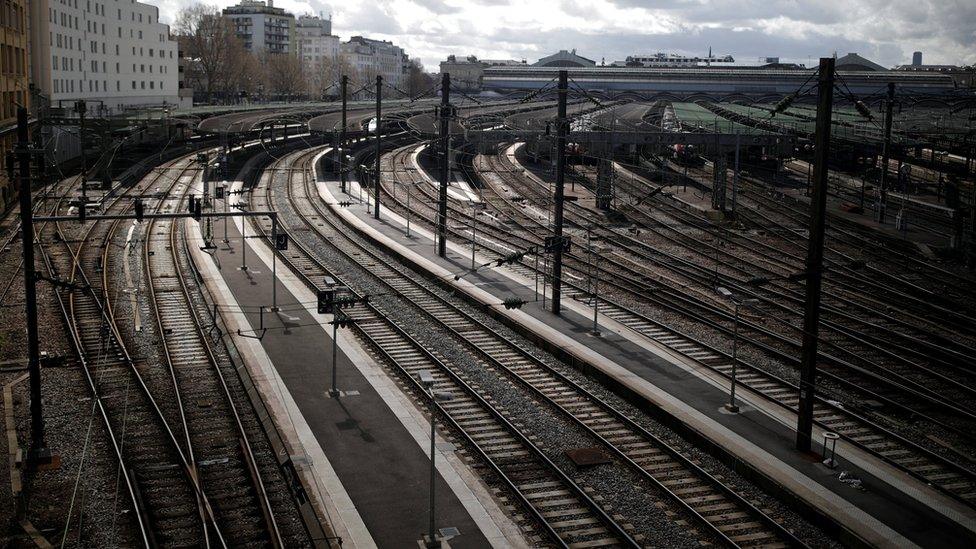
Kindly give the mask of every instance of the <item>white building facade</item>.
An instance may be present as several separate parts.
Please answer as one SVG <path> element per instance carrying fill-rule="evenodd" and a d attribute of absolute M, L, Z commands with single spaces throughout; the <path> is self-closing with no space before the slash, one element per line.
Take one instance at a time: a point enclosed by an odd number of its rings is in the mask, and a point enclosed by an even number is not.
<path fill-rule="evenodd" d="M 268 0 L 267 4 L 261 0 L 242 0 L 238 5 L 225 8 L 222 12 L 223 16 L 232 21 L 237 35 L 243 42 L 246 49 L 253 53 L 269 52 L 295 55 L 295 18 L 293 14 L 273 6 L 273 0 Z"/>
<path fill-rule="evenodd" d="M 130 0 L 32 0 L 31 5 L 31 81 L 56 105 L 59 101 L 88 100 L 90 109 L 122 110 L 127 107 L 174 105 L 179 104 L 177 44 L 170 38 L 168 26 L 159 22 L 158 7 Z"/>
<path fill-rule="evenodd" d="M 401 87 L 406 77 L 409 62 L 409 58 L 402 49 L 388 41 L 383 41 L 365 38 L 361 36 L 354 36 L 347 42 L 340 44 L 340 56 L 363 78 L 373 78 L 377 75 L 381 75 L 385 83 L 395 87 Z"/>
<path fill-rule="evenodd" d="M 296 22 L 296 38 L 298 55 L 306 69 L 313 70 L 324 66 L 337 67 L 340 49 L 340 38 L 331 34 L 331 19 L 308 15 L 301 15 Z"/>

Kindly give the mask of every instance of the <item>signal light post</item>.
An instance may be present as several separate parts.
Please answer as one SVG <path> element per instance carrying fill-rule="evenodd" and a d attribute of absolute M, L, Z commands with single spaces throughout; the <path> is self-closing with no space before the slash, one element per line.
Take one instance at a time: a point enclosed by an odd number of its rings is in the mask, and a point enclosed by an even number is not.
<path fill-rule="evenodd" d="M 352 318 L 342 310 L 360 303 L 368 303 L 369 295 L 357 296 L 339 296 L 339 292 L 347 291 L 347 287 L 339 286 L 333 277 L 326 277 L 325 281 L 326 289 L 317 291 L 317 313 L 322 314 L 333 314 L 333 320 L 329 323 L 333 325 L 332 346 L 332 362 L 331 385 L 328 395 L 333 398 L 338 398 L 341 394 L 337 386 L 337 372 L 338 368 L 337 357 L 337 336 L 339 327 L 346 327 L 353 322 Z"/>

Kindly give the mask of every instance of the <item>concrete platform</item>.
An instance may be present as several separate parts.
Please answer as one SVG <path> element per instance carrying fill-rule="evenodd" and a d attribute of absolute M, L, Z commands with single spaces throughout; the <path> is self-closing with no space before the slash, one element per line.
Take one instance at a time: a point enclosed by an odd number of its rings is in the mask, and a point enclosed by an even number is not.
<path fill-rule="evenodd" d="M 264 240 L 247 239 L 247 270 L 242 270 L 241 218 L 228 226 L 229 243 L 221 243 L 222 222 L 214 223 L 217 248 L 211 255 L 199 250 L 202 239 L 198 223 L 187 222 L 193 253 L 206 283 L 218 301 L 219 312 L 286 441 L 298 472 L 306 478 L 321 519 L 331 525 L 347 547 L 412 547 L 428 529 L 429 421 L 345 329 L 339 331 L 338 375 L 339 399 L 328 396 L 332 366 L 331 316 L 315 313 L 315 296 L 278 260 L 277 312 L 271 312 L 272 254 Z M 456 527 L 460 534 L 447 542 L 452 547 L 518 547 L 526 545 L 517 527 L 504 514 L 473 472 L 455 455 L 453 446 L 438 437 L 436 496 L 436 527 Z M 249 227 L 248 236 L 257 233 Z"/>
<path fill-rule="evenodd" d="M 827 199 L 827 210 L 829 215 L 839 217 L 875 231 L 886 237 L 908 241 L 926 246 L 942 247 L 950 245 L 949 235 L 933 232 L 930 227 L 916 225 L 909 210 L 909 222 L 906 230 L 898 230 L 894 224 L 900 208 L 900 202 L 893 202 L 889 205 L 886 217 L 888 222 L 884 224 L 875 221 L 875 209 L 876 190 L 869 190 L 865 197 L 865 205 L 863 214 L 846 211 L 841 206 L 848 205 L 856 205 L 857 201 L 853 197 L 839 198 L 829 195 Z M 889 196 L 909 203 L 911 208 L 923 209 L 931 214 L 944 215 L 947 220 L 951 219 L 951 210 L 940 204 L 932 203 L 933 196 L 918 197 L 896 192 L 889 192 Z M 861 180 L 848 175 L 830 172 L 830 185 L 842 185 L 852 190 L 859 191 Z M 798 200 L 801 204 L 809 204 L 810 198 L 806 195 L 805 186 L 801 188 L 778 187 L 779 191 Z M 807 163 L 800 161 L 794 161 L 802 169 Z M 794 170 L 801 174 L 805 172 Z"/>
<path fill-rule="evenodd" d="M 404 236 L 404 221 L 387 207 L 378 221 L 367 215 L 364 204 L 345 208 L 333 206 L 333 210 L 358 231 L 408 262 L 455 287 L 460 294 L 484 305 L 486 311 L 547 345 L 561 356 L 616 384 L 620 391 L 642 398 L 646 404 L 666 411 L 689 430 L 730 451 L 740 466 L 751 468 L 758 476 L 792 494 L 813 510 L 841 524 L 844 538 L 882 547 L 930 546 L 943 547 L 971 547 L 976 539 L 976 511 L 944 495 L 867 454 L 843 444 L 839 447 L 840 465 L 834 471 L 823 466 L 816 457 L 794 451 L 796 415 L 769 405 L 749 391 L 740 394 L 745 404 L 741 414 L 727 414 L 724 409 L 728 391 L 727 382 L 601 314 L 599 321 L 604 337 L 591 337 L 592 309 L 566 299 L 562 316 L 554 316 L 535 300 L 533 282 L 503 268 L 469 272 L 471 249 L 449 241 L 447 259 L 434 256 L 431 232 L 413 225 L 410 238 Z M 339 193 L 337 181 L 319 182 L 320 195 L 326 203 L 334 204 Z M 515 295 L 531 302 L 519 310 L 505 310 L 501 300 Z M 837 477 L 843 470 L 864 482 L 861 489 L 852 488 Z M 358 183 L 352 182 L 350 196 L 358 194 Z M 822 431 L 814 430 L 815 441 L 822 439 Z"/>

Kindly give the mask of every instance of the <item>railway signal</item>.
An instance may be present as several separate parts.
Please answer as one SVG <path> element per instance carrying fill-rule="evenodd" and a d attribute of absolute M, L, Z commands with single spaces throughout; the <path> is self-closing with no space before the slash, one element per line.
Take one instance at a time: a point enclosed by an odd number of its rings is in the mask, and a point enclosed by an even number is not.
<path fill-rule="evenodd" d="M 544 252 L 553 254 L 558 253 L 569 253 L 572 248 L 572 236 L 549 236 L 544 238 Z"/>
<path fill-rule="evenodd" d="M 318 314 L 331 314 L 333 311 L 333 303 L 335 298 L 336 290 L 334 289 L 317 290 L 317 310 Z"/>
<path fill-rule="evenodd" d="M 142 199 L 137 198 L 134 202 L 134 211 L 137 222 L 142 222 L 144 217 L 144 204 Z"/>
<path fill-rule="evenodd" d="M 343 311 L 361 303 L 368 303 L 369 295 L 358 296 L 349 294 L 345 296 L 347 289 L 337 285 L 335 279 L 326 276 L 327 289 L 317 290 L 317 313 L 322 314 L 333 314 L 333 319 L 329 323 L 333 325 L 332 346 L 332 366 L 331 387 L 328 394 L 333 398 L 337 398 L 341 395 L 337 387 L 337 336 L 339 327 L 348 328 L 354 320 Z"/>
<path fill-rule="evenodd" d="M 288 235 L 284 233 L 280 233 L 275 235 L 275 246 L 276 250 L 280 251 L 284 251 L 288 250 L 288 244 L 289 242 Z"/>

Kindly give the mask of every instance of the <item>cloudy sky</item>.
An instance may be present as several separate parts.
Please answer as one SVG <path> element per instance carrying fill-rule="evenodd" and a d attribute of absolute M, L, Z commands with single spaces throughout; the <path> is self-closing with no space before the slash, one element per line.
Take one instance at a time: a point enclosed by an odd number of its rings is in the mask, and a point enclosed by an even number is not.
<path fill-rule="evenodd" d="M 322 2 L 318 0 L 276 0 L 275 5 L 296 13 L 332 13 L 334 33 L 344 38 L 358 34 L 394 41 L 432 70 L 448 55 L 534 60 L 560 49 L 571 49 L 598 62 L 624 59 L 627 55 L 660 51 L 704 55 L 710 46 L 716 54 L 732 54 L 738 62 L 750 64 L 765 56 L 777 56 L 786 61 L 814 64 L 819 56 L 856 52 L 885 66 L 910 62 L 913 50 L 924 51 L 924 63 L 976 64 L 976 0 L 464 0 L 372 0 Z M 159 5 L 163 21 L 173 21 L 180 7 L 198 0 L 143 0 Z M 223 7 L 238 0 L 209 0 Z"/>

